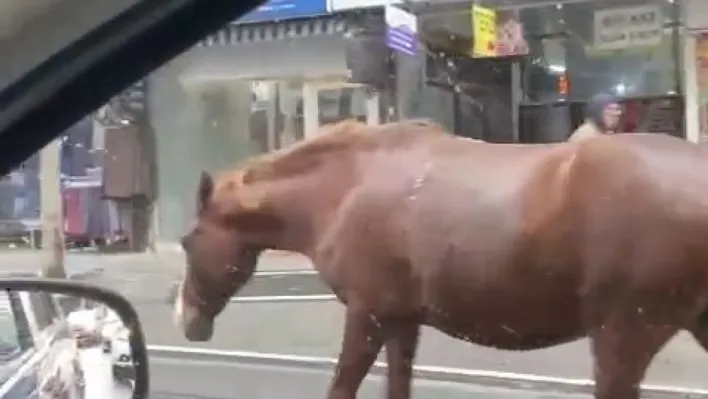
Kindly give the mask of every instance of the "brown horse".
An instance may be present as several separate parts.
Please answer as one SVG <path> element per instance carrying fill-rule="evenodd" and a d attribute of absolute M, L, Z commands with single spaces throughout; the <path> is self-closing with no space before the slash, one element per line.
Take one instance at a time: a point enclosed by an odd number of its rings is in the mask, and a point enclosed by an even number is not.
<path fill-rule="evenodd" d="M 346 306 L 345 331 L 337 368 L 327 398 L 352 399 L 383 345 L 388 363 L 388 399 L 410 398 L 412 368 L 421 325 L 428 325 L 466 341 L 507 350 L 528 350 L 552 346 L 589 336 L 595 361 L 596 399 L 638 399 L 639 385 L 655 353 L 680 330 L 688 329 L 704 347 L 708 347 L 708 243 L 708 156 L 701 147 L 663 135 L 638 134 L 601 137 L 575 144 L 527 145 L 493 144 L 457 138 L 426 122 L 410 121 L 372 127 L 350 122 L 328 126 L 317 136 L 285 150 L 259 157 L 214 179 L 204 173 L 198 189 L 198 223 L 183 239 L 188 265 L 176 302 L 176 316 L 188 340 L 209 341 L 215 319 L 228 301 L 252 276 L 260 252 L 268 248 L 299 252 L 310 258 L 322 279 Z"/>

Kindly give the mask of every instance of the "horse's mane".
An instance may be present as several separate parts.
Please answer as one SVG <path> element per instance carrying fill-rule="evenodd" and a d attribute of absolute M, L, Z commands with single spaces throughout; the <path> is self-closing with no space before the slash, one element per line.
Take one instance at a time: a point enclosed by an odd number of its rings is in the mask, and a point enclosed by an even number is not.
<path fill-rule="evenodd" d="M 255 156 L 220 174 L 216 179 L 215 192 L 234 187 L 284 176 L 297 174 L 306 171 L 322 162 L 322 155 L 357 149 L 373 148 L 386 143 L 399 142 L 403 139 L 411 139 L 423 134 L 447 134 L 443 128 L 436 124 L 427 120 L 417 119 L 372 126 L 353 120 L 348 120 L 323 126 L 315 136 L 300 141 L 288 147 L 276 151 Z"/>

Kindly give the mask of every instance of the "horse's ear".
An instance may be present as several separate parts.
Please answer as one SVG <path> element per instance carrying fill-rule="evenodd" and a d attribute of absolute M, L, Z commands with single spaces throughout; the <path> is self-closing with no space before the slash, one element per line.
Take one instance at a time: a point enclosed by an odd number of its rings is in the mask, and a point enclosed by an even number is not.
<path fill-rule="evenodd" d="M 214 183 L 213 179 L 209 173 L 203 171 L 201 174 L 199 184 L 197 199 L 198 210 L 202 210 L 212 195 L 214 188 Z"/>

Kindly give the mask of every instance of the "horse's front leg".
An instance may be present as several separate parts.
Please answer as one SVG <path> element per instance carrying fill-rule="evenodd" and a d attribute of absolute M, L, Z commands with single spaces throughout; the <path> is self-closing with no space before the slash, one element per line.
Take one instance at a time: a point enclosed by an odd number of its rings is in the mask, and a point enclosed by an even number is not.
<path fill-rule="evenodd" d="M 342 347 L 336 370 L 327 395 L 327 399 L 355 399 L 358 389 L 374 362 L 382 346 L 382 332 L 380 326 L 369 312 L 364 308 L 351 301 L 347 304 L 344 333 Z"/>
<path fill-rule="evenodd" d="M 394 323 L 386 326 L 386 335 L 385 344 L 388 367 L 388 399 L 409 399 L 411 395 L 412 373 L 413 365 L 418 343 L 420 328 L 419 324 L 415 321 L 406 321 L 404 322 Z"/>
<path fill-rule="evenodd" d="M 641 325 L 636 322 L 630 322 L 616 319 L 603 324 L 590 333 L 592 348 L 595 361 L 595 399 L 640 399 L 640 385 L 654 356 L 661 348 L 678 330 L 675 326 L 649 325 Z M 624 316 L 628 319 L 632 316 Z"/>

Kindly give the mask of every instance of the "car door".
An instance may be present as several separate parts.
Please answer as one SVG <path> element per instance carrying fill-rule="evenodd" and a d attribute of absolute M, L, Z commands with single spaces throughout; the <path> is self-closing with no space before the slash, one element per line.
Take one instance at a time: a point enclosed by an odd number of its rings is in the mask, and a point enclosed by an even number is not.
<path fill-rule="evenodd" d="M 34 395 L 37 385 L 35 366 L 41 359 L 43 355 L 37 350 L 36 331 L 31 320 L 32 315 L 27 310 L 27 300 L 21 296 L 25 294 L 11 291 L 0 292 L 0 397 L 9 399 L 20 398 L 30 398 Z"/>

